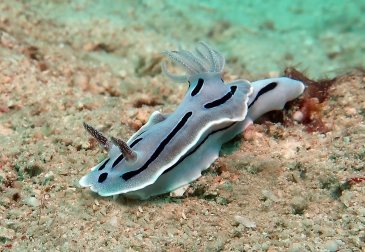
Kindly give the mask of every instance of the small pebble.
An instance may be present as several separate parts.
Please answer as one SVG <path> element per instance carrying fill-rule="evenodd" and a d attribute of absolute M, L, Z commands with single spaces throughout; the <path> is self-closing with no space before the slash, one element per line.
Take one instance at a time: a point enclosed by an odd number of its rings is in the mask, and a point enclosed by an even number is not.
<path fill-rule="evenodd" d="M 89 83 L 89 77 L 87 75 L 83 74 L 79 74 L 75 76 L 74 75 L 73 84 L 83 90 L 87 90 Z"/>
<path fill-rule="evenodd" d="M 171 192 L 170 191 L 170 196 L 173 197 L 182 197 L 190 185 L 186 185 L 186 186 L 181 187 Z"/>
<path fill-rule="evenodd" d="M 365 217 L 365 207 L 359 207 L 357 210 L 357 214 L 360 216 Z"/>
<path fill-rule="evenodd" d="M 109 221 L 110 225 L 111 225 L 115 227 L 119 226 L 118 225 L 118 220 L 117 216 L 112 216 Z"/>
<path fill-rule="evenodd" d="M 304 116 L 302 112 L 300 111 L 296 111 L 293 115 L 293 119 L 298 122 L 302 122 L 304 118 Z"/>
<path fill-rule="evenodd" d="M 345 110 L 346 115 L 351 116 L 358 114 L 355 108 L 351 107 L 347 107 L 343 110 Z"/>

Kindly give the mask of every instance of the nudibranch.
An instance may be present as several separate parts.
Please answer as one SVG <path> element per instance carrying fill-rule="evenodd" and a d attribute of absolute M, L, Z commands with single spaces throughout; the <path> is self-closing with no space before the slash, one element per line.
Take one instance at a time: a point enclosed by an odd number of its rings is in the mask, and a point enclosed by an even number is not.
<path fill-rule="evenodd" d="M 251 82 L 241 79 L 228 83 L 224 83 L 222 76 L 225 60 L 220 53 L 202 41 L 193 52 L 185 50 L 163 52 L 171 61 L 180 66 L 186 71 L 186 75 L 175 75 L 169 72 L 165 64 L 162 65 L 163 72 L 174 81 L 189 83 L 189 87 L 181 103 L 173 113 L 165 115 L 157 111 L 152 113 L 147 123 L 143 126 L 126 142 L 114 137 L 108 138 L 89 125 L 84 123 L 86 129 L 108 152 L 108 157 L 100 163 L 93 167 L 89 173 L 82 177 L 79 183 L 83 187 L 87 187 L 102 196 L 109 196 L 122 194 L 128 197 L 142 199 L 172 191 L 188 184 L 200 177 L 202 171 L 208 168 L 218 157 L 221 146 L 243 131 L 255 120 L 266 112 L 283 109 L 285 103 L 296 98 L 303 93 L 304 83 L 288 78 L 272 78 Z"/>

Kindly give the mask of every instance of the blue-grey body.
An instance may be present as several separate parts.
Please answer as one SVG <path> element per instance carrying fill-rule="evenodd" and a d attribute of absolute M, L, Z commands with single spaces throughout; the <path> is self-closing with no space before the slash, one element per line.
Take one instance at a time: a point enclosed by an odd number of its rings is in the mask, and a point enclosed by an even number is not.
<path fill-rule="evenodd" d="M 196 55 L 184 50 L 164 53 L 174 61 L 184 67 L 188 74 L 187 76 L 173 76 L 164 69 L 167 75 L 176 80 L 188 80 L 189 88 L 182 102 L 174 112 L 166 116 L 158 112 L 153 113 L 146 125 L 136 132 L 125 145 L 119 145 L 115 142 L 108 142 L 109 157 L 96 166 L 80 180 L 80 185 L 87 187 L 103 196 L 123 194 L 129 197 L 144 199 L 174 190 L 192 182 L 201 176 L 201 172 L 209 167 L 218 156 L 222 144 L 230 140 L 242 131 L 257 118 L 268 111 L 282 109 L 286 102 L 296 98 L 303 92 L 304 86 L 301 82 L 286 78 L 275 78 L 258 81 L 251 84 L 245 80 L 239 80 L 225 84 L 221 78 L 221 74 L 224 64 L 224 58 L 216 51 L 202 42 L 197 49 Z M 125 148 L 129 150 L 130 155 L 126 152 Z"/>

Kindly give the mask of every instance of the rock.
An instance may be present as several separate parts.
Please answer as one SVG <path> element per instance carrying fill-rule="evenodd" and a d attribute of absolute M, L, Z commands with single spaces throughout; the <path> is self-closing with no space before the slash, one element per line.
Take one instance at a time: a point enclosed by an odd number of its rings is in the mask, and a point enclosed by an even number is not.
<path fill-rule="evenodd" d="M 288 252 L 299 252 L 304 251 L 304 249 L 302 245 L 298 243 L 294 243 L 289 247 Z"/>
<path fill-rule="evenodd" d="M 0 183 L 4 181 L 5 179 L 5 175 L 1 170 L 0 172 Z"/>
<path fill-rule="evenodd" d="M 337 241 L 333 240 L 330 240 L 326 242 L 323 247 L 327 250 L 331 252 L 336 252 L 338 249 L 338 245 Z"/>
<path fill-rule="evenodd" d="M 262 194 L 265 198 L 269 199 L 274 202 L 279 202 L 280 200 L 272 191 L 264 190 L 262 190 Z"/>
<path fill-rule="evenodd" d="M 245 217 L 236 215 L 234 218 L 237 224 L 240 224 L 248 228 L 256 228 L 256 223 Z"/>
<path fill-rule="evenodd" d="M 267 252 L 278 252 L 278 250 L 274 249 L 276 248 L 270 247 L 267 249 Z"/>
<path fill-rule="evenodd" d="M 30 198 L 26 198 L 24 202 L 26 203 L 24 204 L 26 204 L 33 207 L 38 207 L 40 204 L 37 198 L 35 197 L 28 197 Z"/>
<path fill-rule="evenodd" d="M 290 202 L 294 214 L 303 214 L 304 211 L 307 207 L 307 202 L 304 197 L 297 196 L 292 199 L 291 204 Z"/>
<path fill-rule="evenodd" d="M 228 204 L 228 200 L 224 197 L 217 197 L 216 200 L 217 203 L 221 205 L 227 205 Z"/>
<path fill-rule="evenodd" d="M 7 136 L 12 134 L 13 132 L 13 130 L 12 129 L 7 127 L 0 124 L 0 135 L 2 135 Z"/>
<path fill-rule="evenodd" d="M 48 172 L 47 174 L 45 174 L 44 178 L 43 185 L 48 185 L 49 183 L 50 182 L 54 180 L 54 173 L 52 171 Z"/>
<path fill-rule="evenodd" d="M 15 237 L 15 232 L 14 230 L 3 227 L 0 227 L 0 240 L 9 240 L 13 239 L 14 235 Z"/>

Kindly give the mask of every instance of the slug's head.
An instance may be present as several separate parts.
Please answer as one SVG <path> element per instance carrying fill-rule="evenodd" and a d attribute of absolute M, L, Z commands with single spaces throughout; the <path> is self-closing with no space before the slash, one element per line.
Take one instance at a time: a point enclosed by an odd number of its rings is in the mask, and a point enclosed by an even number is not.
<path fill-rule="evenodd" d="M 101 195 L 106 196 L 116 194 L 109 188 L 112 188 L 110 184 L 103 185 L 103 183 L 107 178 L 111 176 L 120 169 L 126 169 L 126 168 L 134 165 L 138 160 L 138 153 L 131 148 L 138 143 L 140 139 L 136 139 L 129 145 L 122 140 L 117 138 L 111 137 L 110 140 L 99 131 L 84 122 L 84 126 L 88 133 L 97 140 L 97 141 L 104 149 L 108 151 L 108 155 L 109 157 L 91 169 L 91 172 L 82 178 L 79 182 L 81 186 L 86 187 L 90 187 L 93 191 L 97 192 Z M 95 180 L 97 182 L 95 185 Z"/>
<path fill-rule="evenodd" d="M 83 125 L 87 132 L 96 139 L 99 144 L 112 155 L 116 153 L 118 148 L 120 153 L 122 153 L 124 157 L 127 161 L 132 162 L 136 160 L 137 158 L 137 153 L 134 152 L 127 144 L 127 143 L 120 139 L 113 137 L 112 136 L 110 140 L 102 134 L 102 133 L 91 126 L 84 122 Z"/>

